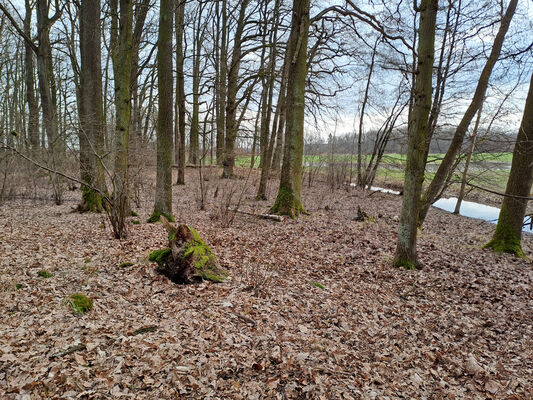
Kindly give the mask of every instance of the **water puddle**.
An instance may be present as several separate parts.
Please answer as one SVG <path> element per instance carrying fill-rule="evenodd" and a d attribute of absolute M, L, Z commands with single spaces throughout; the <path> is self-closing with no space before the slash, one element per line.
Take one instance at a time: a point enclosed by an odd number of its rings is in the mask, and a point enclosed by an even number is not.
<path fill-rule="evenodd" d="M 461 204 L 460 213 L 461 216 L 465 216 L 470 218 L 479 219 L 495 224 L 497 223 L 500 211 L 499 208 L 478 203 L 469 201 L 465 201 L 463 200 Z M 453 213 L 457 202 L 457 198 L 454 197 L 450 198 L 442 198 L 433 203 L 433 206 L 448 212 Z M 371 187 L 371 191 L 378 191 L 384 193 L 388 193 L 396 195 L 400 195 L 400 192 L 395 190 L 378 187 Z M 523 230 L 524 232 L 533 233 L 533 230 L 530 224 L 531 222 L 531 217 L 526 216 L 524 220 L 524 225 Z"/>
<path fill-rule="evenodd" d="M 500 210 L 499 208 L 469 201 L 462 201 L 460 211 L 460 215 L 472 218 L 479 219 L 495 224 L 496 224 L 499 216 Z M 457 198 L 454 197 L 450 198 L 442 198 L 433 203 L 433 206 L 446 211 L 451 212 L 455 211 L 455 206 L 457 202 Z M 530 224 L 530 217 L 525 217 L 524 222 L 529 224 L 523 227 L 523 231 L 533 233 Z"/>

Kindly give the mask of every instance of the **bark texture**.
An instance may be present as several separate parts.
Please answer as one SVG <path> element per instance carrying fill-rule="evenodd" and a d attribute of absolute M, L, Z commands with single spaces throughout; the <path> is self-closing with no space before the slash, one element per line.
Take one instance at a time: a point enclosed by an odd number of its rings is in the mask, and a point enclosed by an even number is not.
<path fill-rule="evenodd" d="M 291 28 L 287 51 L 290 55 L 290 62 L 288 74 L 288 81 L 286 103 L 286 128 L 283 163 L 281 171 L 280 184 L 276 200 L 271 210 L 272 214 L 287 215 L 293 218 L 306 211 L 301 201 L 302 177 L 302 169 L 304 138 L 305 86 L 307 71 L 307 49 L 309 30 L 309 12 L 310 4 L 309 0 L 294 0 Z"/>
<path fill-rule="evenodd" d="M 104 170 L 101 159 L 104 145 L 104 127 L 102 87 L 101 48 L 100 15 L 100 0 L 82 0 L 80 6 L 80 55 L 81 59 L 80 78 L 79 114 L 80 118 L 80 130 L 79 134 L 80 152 L 80 165 L 81 179 L 90 186 L 82 186 L 82 202 L 78 207 L 80 211 L 101 211 L 103 206 L 101 195 L 90 187 L 95 187 L 105 192 L 105 183 Z"/>
<path fill-rule="evenodd" d="M 399 226 L 396 252 L 393 264 L 410 269 L 418 268 L 416 245 L 419 207 L 419 202 L 424 177 L 426 133 L 428 118 L 431 106 L 432 86 L 432 74 L 434 54 L 435 29 L 438 6 L 438 0 L 423 0 L 420 5 L 420 13 L 418 55 L 416 77 L 413 90 L 413 104 L 408 127 L 408 144 L 403 198 Z"/>
<path fill-rule="evenodd" d="M 152 222 L 159 220 L 159 216 L 163 215 L 172 220 L 172 159 L 173 137 L 173 94 L 172 49 L 173 17 L 173 0 L 160 0 L 160 8 L 159 29 L 157 63 L 158 73 L 158 98 L 159 104 L 157 126 L 157 157 L 156 190 L 154 211 L 150 220 Z"/>

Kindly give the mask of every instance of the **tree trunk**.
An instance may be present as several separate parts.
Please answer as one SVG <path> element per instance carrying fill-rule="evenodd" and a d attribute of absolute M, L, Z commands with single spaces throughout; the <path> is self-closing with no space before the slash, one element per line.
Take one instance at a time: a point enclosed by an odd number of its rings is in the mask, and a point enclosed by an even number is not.
<path fill-rule="evenodd" d="M 243 0 L 240 7 L 239 17 L 237 23 L 237 27 L 234 38 L 234 44 L 232 52 L 232 57 L 228 75 L 226 113 L 226 133 L 224 150 L 223 173 L 222 177 L 226 178 L 230 178 L 234 176 L 235 155 L 235 144 L 238 130 L 238 126 L 236 118 L 237 114 L 237 99 L 239 71 L 241 58 L 242 38 L 245 24 L 246 8 L 251 0 Z"/>
<path fill-rule="evenodd" d="M 456 204 L 453 214 L 459 215 L 462 202 L 464 198 L 467 180 L 467 176 L 471 160 L 475 147 L 478 129 L 481 118 L 482 112 L 482 105 L 478 111 L 477 118 L 474 127 L 473 133 L 472 133 L 470 146 L 468 151 L 462 176 L 461 185 Z"/>
<path fill-rule="evenodd" d="M 132 0 L 118 0 L 120 6 L 120 11 L 112 11 L 115 20 L 112 24 L 112 35 L 115 46 L 111 45 L 115 83 L 116 130 L 114 137 L 114 150 L 115 154 L 114 165 L 114 171 L 113 210 L 116 222 L 114 229 L 115 236 L 122 237 L 126 234 L 125 229 L 125 218 L 128 207 L 128 194 L 129 179 L 128 166 L 129 144 L 131 117 L 131 82 L 132 60 L 132 35 L 133 13 Z M 113 0 L 115 8 L 117 0 Z"/>
<path fill-rule="evenodd" d="M 159 32 L 157 62 L 158 84 L 158 100 L 159 104 L 157 126 L 157 157 L 156 190 L 154 210 L 149 222 L 159 221 L 161 214 L 171 221 L 175 220 L 172 216 L 172 154 L 173 142 L 172 138 L 173 132 L 173 82 L 172 59 L 173 8 L 174 0 L 160 0 Z"/>
<path fill-rule="evenodd" d="M 224 156 L 225 136 L 226 112 L 226 103 L 227 65 L 227 0 L 222 0 L 222 7 L 221 18 L 222 24 L 220 30 L 220 40 L 216 45 L 220 50 L 217 69 L 218 73 L 218 77 L 217 96 L 218 100 L 217 105 L 217 118 L 216 122 L 217 128 L 216 153 L 217 165 L 223 165 Z"/>
<path fill-rule="evenodd" d="M 34 53 L 29 43 L 25 42 L 25 72 L 26 98 L 28 106 L 29 115 L 28 116 L 28 132 L 29 140 L 32 150 L 36 150 L 40 148 L 39 131 L 39 114 L 37 98 L 35 94 L 34 63 Z M 25 0 L 24 32 L 27 37 L 31 37 L 31 30 L 32 8 L 30 4 L 30 0 Z"/>
<path fill-rule="evenodd" d="M 82 203 L 77 207 L 81 211 L 102 211 L 102 195 L 88 186 L 93 186 L 105 192 L 105 183 L 104 170 L 101 159 L 104 145 L 103 127 L 104 123 L 103 110 L 102 85 L 100 16 L 100 0 L 82 0 L 80 4 L 80 58 L 81 56 L 79 103 L 80 129 L 79 135 L 80 153 L 80 164 L 81 180 L 90 185 L 82 187 Z"/>
<path fill-rule="evenodd" d="M 364 118 L 366 106 L 368 102 L 368 97 L 371 80 L 374 68 L 375 59 L 378 42 L 379 39 L 376 39 L 373 49 L 371 58 L 371 62 L 369 68 L 363 101 L 361 106 L 361 110 L 359 124 L 358 140 L 357 161 L 357 186 L 363 189 L 366 183 L 363 179 L 362 168 L 362 139 L 364 127 Z"/>
<path fill-rule="evenodd" d="M 511 253 L 520 257 L 524 257 L 521 245 L 521 238 L 524 218 L 533 180 L 533 76 L 532 74 L 522 120 L 514 148 L 511 169 L 506 189 L 506 196 L 503 200 L 498 222 L 492 239 L 485 247 L 493 249 L 494 251 Z"/>
<path fill-rule="evenodd" d="M 307 72 L 307 49 L 309 29 L 309 16 L 310 0 L 294 0 L 290 37 L 287 45 L 290 58 L 286 103 L 287 116 L 283 163 L 281 173 L 280 184 L 276 200 L 271 210 L 272 214 L 288 215 L 293 219 L 305 211 L 301 200 L 302 178 L 302 170 L 304 139 L 305 93 L 305 87 Z"/>
<path fill-rule="evenodd" d="M 466 133 L 473 118 L 483 102 L 490 77 L 494 66 L 498 60 L 505 37 L 516 9 L 518 0 L 511 0 L 503 17 L 490 54 L 480 76 L 476 89 L 470 104 L 457 127 L 451 143 L 433 179 L 424 194 L 421 200 L 421 205 L 419 213 L 419 224 L 422 225 L 424 220 L 431 205 L 442 191 L 443 186 L 453 167 L 456 158 L 461 149 Z"/>
<path fill-rule="evenodd" d="M 270 40 L 271 45 L 269 58 L 268 73 L 268 78 L 266 81 L 266 89 L 268 90 L 267 103 L 262 114 L 261 127 L 261 173 L 258 190 L 256 198 L 266 200 L 267 198 L 266 194 L 267 186 L 270 174 L 271 162 L 273 147 L 274 135 L 270 135 L 269 131 L 272 114 L 272 108 L 276 71 L 276 62 L 278 38 L 277 34 L 279 23 L 279 16 L 280 0 L 276 0 L 274 7 L 274 17 L 273 22 L 274 26 Z"/>
<path fill-rule="evenodd" d="M 178 169 L 177 184 L 181 185 L 185 184 L 185 134 L 185 99 L 184 76 L 184 59 L 183 36 L 185 27 L 184 24 L 185 0 L 178 2 L 176 9 L 176 71 L 176 100 L 178 109 L 177 120 L 177 135 L 175 138 L 176 142 L 179 142 L 178 151 Z"/>
<path fill-rule="evenodd" d="M 432 86 L 432 75 L 434 54 L 435 29 L 438 6 L 438 0 L 422 0 L 420 7 L 420 15 L 417 72 L 413 90 L 414 99 L 408 127 L 408 145 L 403 198 L 401 214 L 399 224 L 396 252 L 393 264 L 410 269 L 419 268 L 416 249 L 418 206 L 424 177 L 425 159 L 426 130 L 431 106 Z"/>

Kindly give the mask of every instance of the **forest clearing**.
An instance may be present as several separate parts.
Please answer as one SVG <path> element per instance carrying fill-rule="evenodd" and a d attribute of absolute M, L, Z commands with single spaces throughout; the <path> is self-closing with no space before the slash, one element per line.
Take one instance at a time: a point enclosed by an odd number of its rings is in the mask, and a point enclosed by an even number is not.
<path fill-rule="evenodd" d="M 408 398 L 447 399 L 530 399 L 533 395 L 533 270 L 531 261 L 482 249 L 494 230 L 494 225 L 432 209 L 419 240 L 419 254 L 424 270 L 409 271 L 392 267 L 401 196 L 342 189 L 332 190 L 323 180 L 302 191 L 310 215 L 281 223 L 238 213 L 231 224 L 221 216 L 229 192 L 243 193 L 240 209 L 255 214 L 266 212 L 271 203 L 254 201 L 257 173 L 247 179 L 219 180 L 219 171 L 208 173 L 206 210 L 198 210 L 198 170 L 187 168 L 187 186 L 173 186 L 176 222 L 192 225 L 202 236 L 231 276 L 227 282 L 178 285 L 155 272 L 155 263 L 148 262 L 149 252 L 166 245 L 166 232 L 161 224 L 145 224 L 152 210 L 153 186 L 144 191 L 138 217 L 128 217 L 128 237 L 116 241 L 104 215 L 73 212 L 79 196 L 70 196 L 61 207 L 42 201 L 16 200 L 1 205 L 0 278 L 1 289 L 0 392 L 1 399 L 46 398 L 104 399 L 108 398 L 163 399 L 189 398 L 238 399 L 388 399 Z M 83 293 L 93 300 L 93 309 L 84 314 L 73 314 L 67 298 L 73 293 Z M 522 245 L 526 256 L 533 256 L 533 236 L 525 234 Z M 372 218 L 357 222 L 358 206 Z M 40 271 L 48 271 L 51 277 L 40 276 Z"/>

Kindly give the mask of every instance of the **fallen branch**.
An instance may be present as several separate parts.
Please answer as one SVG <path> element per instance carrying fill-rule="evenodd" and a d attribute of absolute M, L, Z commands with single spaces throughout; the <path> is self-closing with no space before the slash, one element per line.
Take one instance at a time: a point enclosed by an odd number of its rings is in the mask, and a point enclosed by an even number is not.
<path fill-rule="evenodd" d="M 278 215 L 268 214 L 257 214 L 236 209 L 229 209 L 229 211 L 246 215 L 253 216 L 258 218 L 267 219 L 273 220 L 279 222 L 283 222 L 283 217 Z"/>
<path fill-rule="evenodd" d="M 83 351 L 87 349 L 85 345 L 81 344 L 79 345 L 72 346 L 67 349 L 51 355 L 49 357 L 50 360 L 68 355 L 78 351 Z"/>

